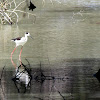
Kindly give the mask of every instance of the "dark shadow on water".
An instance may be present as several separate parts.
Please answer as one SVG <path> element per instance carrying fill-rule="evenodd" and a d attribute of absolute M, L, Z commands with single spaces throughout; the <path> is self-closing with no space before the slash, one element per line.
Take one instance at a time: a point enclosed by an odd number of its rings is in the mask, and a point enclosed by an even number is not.
<path fill-rule="evenodd" d="M 22 99 L 25 98 L 25 100 L 26 100 L 29 98 L 34 98 L 34 100 L 96 100 L 97 98 L 94 94 L 98 91 L 99 93 L 100 91 L 100 84 L 96 78 L 92 76 L 94 75 L 93 74 L 97 72 L 100 67 L 100 59 L 74 59 L 66 61 L 67 60 L 54 64 L 49 64 L 51 65 L 46 64 L 42 64 L 40 61 L 40 64 L 36 65 L 31 65 L 31 72 L 32 78 L 30 88 L 27 88 L 26 93 L 22 94 L 23 92 L 23 87 L 21 93 L 18 93 L 18 92 L 12 80 L 11 79 L 15 73 L 14 71 L 9 71 L 5 69 L 3 73 L 2 80 L 3 78 L 2 84 L 4 89 L 3 89 L 5 93 L 8 100 L 10 100 L 13 98 L 14 100 L 18 100 L 18 98 Z M 27 67 L 30 65 L 24 65 Z M 99 98 L 100 100 L 100 97 L 98 97 Z M 19 96 L 20 95 L 22 96 Z M 93 96 L 94 95 L 94 98 Z"/>

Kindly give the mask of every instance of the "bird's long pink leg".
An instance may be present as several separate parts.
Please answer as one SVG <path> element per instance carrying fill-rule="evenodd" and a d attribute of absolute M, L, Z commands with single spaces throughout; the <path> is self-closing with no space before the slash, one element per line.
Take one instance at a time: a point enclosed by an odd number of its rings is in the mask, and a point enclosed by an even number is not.
<path fill-rule="evenodd" d="M 11 54 L 11 61 L 14 67 L 16 68 L 16 64 L 13 62 L 12 57 L 13 54 L 16 49 L 16 47 L 15 47 Z"/>
<path fill-rule="evenodd" d="M 20 65 L 22 66 L 21 57 L 22 50 L 23 46 L 22 46 L 19 56 Z"/>

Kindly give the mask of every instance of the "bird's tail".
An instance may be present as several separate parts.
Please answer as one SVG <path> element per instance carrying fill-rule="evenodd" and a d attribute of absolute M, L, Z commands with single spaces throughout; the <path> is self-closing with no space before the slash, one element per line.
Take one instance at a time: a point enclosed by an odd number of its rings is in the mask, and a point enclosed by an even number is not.
<path fill-rule="evenodd" d="M 11 39 L 11 41 L 16 41 L 13 39 Z"/>

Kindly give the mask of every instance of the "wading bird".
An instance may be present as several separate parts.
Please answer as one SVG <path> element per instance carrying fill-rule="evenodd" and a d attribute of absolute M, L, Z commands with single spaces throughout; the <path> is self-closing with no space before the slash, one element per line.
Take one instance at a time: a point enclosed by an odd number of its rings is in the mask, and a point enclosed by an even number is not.
<path fill-rule="evenodd" d="M 12 52 L 11 55 L 11 61 L 14 67 L 16 68 L 16 66 L 12 59 L 12 56 L 14 52 L 16 49 L 16 47 L 20 46 L 21 45 L 22 46 L 21 49 L 19 56 L 19 60 L 22 67 L 21 56 L 23 46 L 27 41 L 28 40 L 28 36 L 29 36 L 33 39 L 30 34 L 31 33 L 26 32 L 24 37 L 20 37 L 10 40 L 16 43 L 16 46 Z"/>

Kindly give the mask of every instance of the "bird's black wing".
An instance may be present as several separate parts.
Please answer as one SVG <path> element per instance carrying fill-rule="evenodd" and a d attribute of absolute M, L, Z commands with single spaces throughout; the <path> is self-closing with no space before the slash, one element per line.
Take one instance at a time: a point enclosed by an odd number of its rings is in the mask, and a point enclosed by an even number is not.
<path fill-rule="evenodd" d="M 10 39 L 14 41 L 17 40 L 21 40 L 21 37 L 16 37 L 18 38 Z"/>

